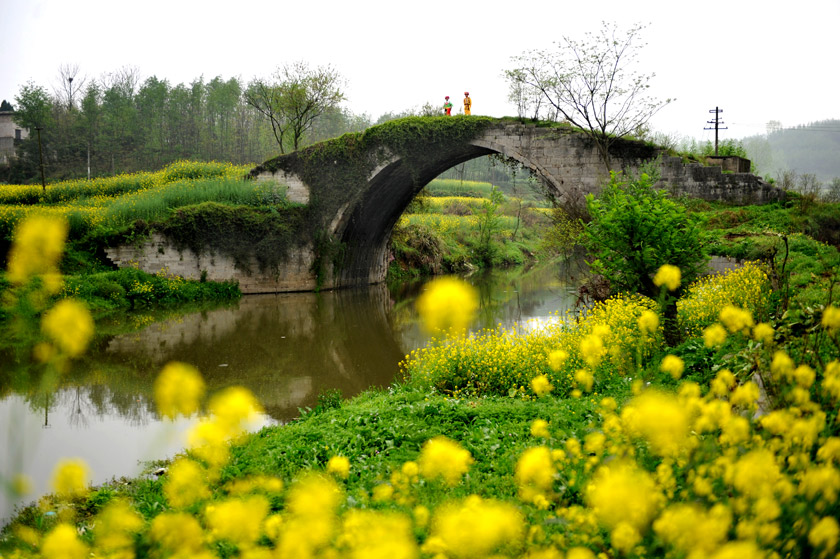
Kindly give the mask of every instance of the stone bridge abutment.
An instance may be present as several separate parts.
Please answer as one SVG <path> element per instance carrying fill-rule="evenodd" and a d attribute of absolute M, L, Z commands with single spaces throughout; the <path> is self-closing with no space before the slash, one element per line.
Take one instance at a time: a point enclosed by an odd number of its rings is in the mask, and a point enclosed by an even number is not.
<path fill-rule="evenodd" d="M 563 126 L 545 126 L 479 117 L 414 118 L 389 122 L 357 135 L 348 135 L 270 160 L 252 170 L 251 177 L 258 181 L 270 181 L 285 189 L 290 201 L 309 205 L 313 219 L 311 230 L 302 234 L 299 244 L 287 257 L 288 265 L 272 272 L 245 272 L 227 262 L 218 267 L 222 254 L 211 261 L 179 251 L 177 261 L 165 238 L 154 239 L 155 245 L 139 252 L 115 254 L 114 259 L 133 262 L 154 273 L 161 269 L 164 259 L 169 272 L 196 278 L 203 273 L 209 279 L 237 279 L 244 292 L 302 291 L 383 282 L 388 266 L 388 242 L 393 228 L 412 199 L 430 181 L 453 166 L 484 155 L 499 154 L 520 163 L 538 176 L 547 192 L 561 205 L 582 204 L 587 193 L 598 193 L 608 174 L 595 145 L 585 134 Z M 642 142 L 619 140 L 611 148 L 612 168 L 635 174 L 643 163 L 660 157 L 661 186 L 674 194 L 741 204 L 759 204 L 778 199 L 783 193 L 750 173 L 724 173 L 720 167 L 684 163 L 678 158 L 664 156 L 660 149 Z"/>

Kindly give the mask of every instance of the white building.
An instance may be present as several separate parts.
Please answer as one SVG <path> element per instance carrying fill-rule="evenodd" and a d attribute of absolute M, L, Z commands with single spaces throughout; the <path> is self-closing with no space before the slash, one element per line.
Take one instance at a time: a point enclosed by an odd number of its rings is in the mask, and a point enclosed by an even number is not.
<path fill-rule="evenodd" d="M 28 138 L 30 132 L 26 129 L 23 129 L 13 121 L 13 111 L 0 111 L 0 165 L 7 165 L 10 157 L 15 153 L 14 141 Z"/>

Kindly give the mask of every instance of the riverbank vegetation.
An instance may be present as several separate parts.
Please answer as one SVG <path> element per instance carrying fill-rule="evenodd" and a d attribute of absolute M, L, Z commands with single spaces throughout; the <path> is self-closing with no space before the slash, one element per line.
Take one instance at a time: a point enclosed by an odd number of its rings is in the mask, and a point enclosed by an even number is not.
<path fill-rule="evenodd" d="M 346 403 L 327 393 L 297 421 L 244 437 L 243 425 L 260 405 L 241 389 L 222 389 L 208 400 L 206 415 L 191 434 L 189 451 L 164 467 L 166 473 L 117 482 L 91 490 L 84 485 L 86 465 L 71 461 L 58 465 L 54 495 L 23 511 L 5 531 L 2 545 L 22 555 L 54 556 L 59 549 L 74 556 L 120 552 L 134 555 L 307 556 L 334 554 L 339 556 L 464 557 L 495 555 L 512 557 L 681 556 L 702 550 L 705 557 L 831 554 L 836 549 L 840 451 L 836 417 L 840 388 L 840 310 L 828 305 L 799 330 L 780 313 L 767 268 L 753 265 L 690 285 L 680 305 L 686 340 L 677 348 L 665 347 L 655 300 L 623 296 L 598 305 L 578 322 L 557 320 L 535 345 L 516 331 L 445 339 L 405 359 L 406 379 L 385 391 L 370 391 Z M 185 364 L 171 364 L 162 371 L 155 391 L 161 414 L 196 414 L 204 389 L 199 373 Z M 467 308 L 475 295 L 465 283 L 432 284 L 424 296 L 437 304 L 422 304 L 430 325 Z M 59 356 L 78 349 L 78 337 L 44 329 Z M 438 352 L 448 352 L 455 367 L 433 372 Z M 485 352 L 478 346 L 492 339 L 499 347 Z"/>
<path fill-rule="evenodd" d="M 179 246 L 199 251 L 205 246 L 215 246 L 222 252 L 243 259 L 250 253 L 255 253 L 261 264 L 270 265 L 283 256 L 282 245 L 291 245 L 292 230 L 299 227 L 304 210 L 287 203 L 283 192 L 272 185 L 242 179 L 250 167 L 211 162 L 206 163 L 181 161 L 154 172 L 128 174 L 99 179 L 66 181 L 51 184 L 45 189 L 38 185 L 8 185 L 0 193 L 0 249 L 4 262 L 12 241 L 14 226 L 29 216 L 39 216 L 60 219 L 67 223 L 67 248 L 59 267 L 67 279 L 59 296 L 72 295 L 81 299 L 97 312 L 211 300 L 222 300 L 239 297 L 236 285 L 182 279 L 162 269 L 156 274 L 148 274 L 135 269 L 117 269 L 106 259 L 106 247 L 141 242 L 155 231 L 164 233 Z M 9 282 L 0 275 L 0 286 L 7 290 Z M 271 243 L 271 249 L 259 250 L 266 243 Z"/>
<path fill-rule="evenodd" d="M 53 494 L 23 510 L 4 531 L 0 546 L 20 555 L 83 557 L 90 552 L 131 556 L 312 557 L 541 557 L 546 558 L 835 556 L 840 542 L 840 422 L 840 309 L 837 304 L 840 257 L 836 248 L 797 231 L 838 212 L 830 206 L 804 215 L 795 198 L 788 207 L 726 208 L 693 201 L 689 207 L 709 234 L 714 252 L 756 258 L 757 262 L 683 286 L 680 268 L 666 264 L 653 275 L 656 297 L 620 292 L 579 315 L 559 316 L 541 332 L 487 331 L 467 337 L 442 331 L 437 341 L 405 357 L 401 380 L 386 390 L 371 390 L 347 402 L 330 392 L 292 423 L 244 435 L 246 423 L 260 408 L 255 396 L 239 388 L 222 389 L 207 397 L 200 373 L 186 364 L 172 363 L 161 372 L 155 391 L 161 416 L 201 415 L 184 453 L 170 463 L 150 465 L 147 475 L 88 488 L 85 464 L 69 461 L 57 466 Z M 60 374 L 83 349 L 91 328 L 57 329 L 54 324 L 88 324 L 82 310 L 47 305 L 42 319 L 41 364 Z M 429 326 L 462 328 L 477 296 L 466 283 L 433 281 L 417 306 Z M 52 286 L 53 266 L 26 267 L 12 257 L 9 275 L 19 285 Z M 664 334 L 666 294 L 677 293 L 678 340 L 672 345 Z M 8 490 L 24 490 L 26 478 L 6 479 Z"/>

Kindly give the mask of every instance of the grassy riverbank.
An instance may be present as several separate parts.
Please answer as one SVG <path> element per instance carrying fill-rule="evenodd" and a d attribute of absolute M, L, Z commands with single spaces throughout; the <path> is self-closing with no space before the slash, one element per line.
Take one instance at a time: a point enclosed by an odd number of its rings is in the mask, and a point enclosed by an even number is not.
<path fill-rule="evenodd" d="M 690 285 L 677 305 L 679 344 L 665 344 L 659 302 L 633 294 L 611 298 L 578 317 L 563 317 L 540 332 L 492 331 L 441 339 L 405 357 L 403 381 L 386 390 L 370 391 L 345 402 L 335 393 L 322 394 L 316 407 L 290 423 L 246 435 L 243 428 L 259 408 L 257 397 L 239 388 L 221 389 L 205 400 L 201 374 L 182 362 L 166 365 L 154 390 L 161 416 L 200 415 L 184 453 L 171 463 L 152 463 L 146 475 L 88 488 L 85 464 L 69 461 L 57 467 L 53 494 L 21 512 L 0 537 L 0 551 L 21 556 L 83 557 L 89 554 L 149 557 L 396 557 L 413 558 L 522 557 L 557 559 L 608 557 L 833 557 L 840 542 L 840 307 L 840 257 L 836 247 L 814 239 L 830 232 L 839 207 L 794 201 L 783 206 L 731 208 L 692 201 L 691 210 L 702 217 L 714 253 L 764 260 Z M 15 295 L 44 305 L 37 365 L 57 376 L 66 372 L 93 332 L 81 309 L 58 309 L 31 294 L 49 291 L 57 260 L 37 273 L 10 269 Z M 420 307 L 428 322 L 468 323 L 477 298 L 464 283 L 438 282 L 429 286 Z M 25 478 L 3 479 L 6 491 L 23 491 Z M 470 204 L 460 199 L 441 204 Z"/>
<path fill-rule="evenodd" d="M 158 475 L 116 481 L 91 491 L 84 487 L 83 465 L 65 465 L 56 481 L 57 494 L 22 512 L 3 534 L 2 549 L 51 557 L 54 548 L 151 556 L 186 554 L 191 556 L 506 557 L 684 556 L 700 549 L 705 557 L 833 554 L 837 545 L 840 480 L 840 442 L 837 412 L 840 395 L 840 308 L 784 313 L 770 269 L 755 265 L 697 283 L 680 302 L 681 329 L 687 335 L 680 347 L 665 348 L 659 323 L 650 316 L 657 303 L 636 297 L 618 297 L 594 308 L 582 322 L 557 323 L 542 333 L 499 332 L 438 342 L 409 355 L 403 364 L 407 379 L 385 391 L 370 391 L 348 401 L 329 393 L 296 421 L 226 443 L 258 405 L 251 395 L 235 390 L 218 392 L 208 403 L 204 420 L 191 436 L 190 449 Z M 156 394 L 163 414 L 192 413 L 198 396 L 195 372 L 181 365 L 169 369 Z M 448 315 L 469 306 L 469 294 L 433 291 Z"/>

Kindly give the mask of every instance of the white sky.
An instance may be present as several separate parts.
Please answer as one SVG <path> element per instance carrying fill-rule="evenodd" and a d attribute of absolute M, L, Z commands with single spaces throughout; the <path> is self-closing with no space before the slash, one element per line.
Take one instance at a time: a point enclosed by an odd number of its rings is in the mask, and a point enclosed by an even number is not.
<path fill-rule="evenodd" d="M 451 95 L 457 112 L 467 89 L 473 99 L 473 114 L 497 116 L 516 115 L 502 71 L 512 66 L 511 57 L 532 49 L 549 47 L 564 35 L 581 38 L 585 31 L 598 31 L 601 21 L 617 22 L 624 28 L 635 22 L 650 24 L 643 34 L 647 44 L 639 56 L 645 73 L 656 72 L 651 92 L 660 99 L 677 98 L 651 121 L 654 129 L 670 135 L 711 139 L 714 133 L 704 130 L 716 105 L 723 109 L 721 138 L 738 138 L 764 132 L 768 120 L 779 120 L 785 127 L 840 117 L 840 74 L 838 70 L 840 0 L 706 0 L 698 3 L 669 0 L 599 0 L 595 1 L 541 0 L 430 1 L 398 0 L 249 0 L 228 1 L 146 0 L 0 0 L 0 98 L 12 100 L 28 79 L 53 91 L 61 64 L 79 65 L 81 77 L 95 78 L 124 67 L 136 67 L 143 79 L 154 75 L 175 85 L 199 79 L 268 77 L 279 66 L 302 59 L 316 66 L 330 64 L 347 79 L 347 109 L 376 118 L 386 112 L 398 112 L 430 102 L 442 105 L 444 95 Z"/>

